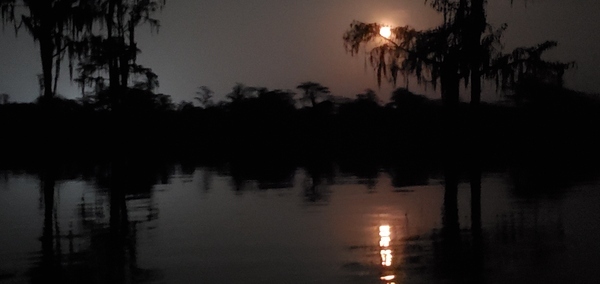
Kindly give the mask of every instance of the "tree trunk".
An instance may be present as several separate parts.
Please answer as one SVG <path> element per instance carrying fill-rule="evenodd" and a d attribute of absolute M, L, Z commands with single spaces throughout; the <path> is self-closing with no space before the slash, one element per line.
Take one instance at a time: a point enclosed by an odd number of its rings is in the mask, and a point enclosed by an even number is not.
<path fill-rule="evenodd" d="M 457 107 L 459 103 L 460 83 L 460 79 L 458 73 L 458 63 L 455 52 L 451 51 L 444 60 L 442 64 L 441 77 L 442 101 L 445 108 L 449 109 L 453 109 Z"/>
<path fill-rule="evenodd" d="M 115 1 L 110 1 L 109 3 L 108 12 L 105 17 L 105 19 L 107 30 L 108 60 L 109 84 L 109 90 L 112 95 L 119 89 L 119 84 L 120 84 L 118 67 L 117 54 L 117 42 L 114 36 L 114 23 L 115 5 Z"/>
<path fill-rule="evenodd" d="M 123 37 L 122 36 L 119 40 L 119 68 L 120 86 L 122 89 L 128 85 L 129 73 L 129 57 L 127 49 L 127 46 Z"/>
<path fill-rule="evenodd" d="M 118 43 L 118 59 L 119 69 L 120 89 L 123 90 L 127 87 L 128 83 L 129 75 L 129 57 L 128 48 L 126 42 L 126 37 L 125 35 L 126 29 L 124 21 L 125 13 L 122 1 L 117 1 L 117 21 Z"/>
<path fill-rule="evenodd" d="M 29 8 L 32 18 L 36 18 L 39 22 L 36 24 L 32 24 L 32 34 L 39 40 L 40 46 L 40 52 L 42 67 L 43 92 L 42 97 L 46 99 L 52 98 L 54 94 L 53 91 L 53 60 L 55 48 L 53 40 L 53 32 L 54 24 L 52 18 L 54 16 L 47 12 L 52 10 L 52 5 L 51 1 L 38 1 L 29 4 Z"/>
<path fill-rule="evenodd" d="M 54 97 L 53 88 L 53 60 L 54 46 L 51 35 L 51 31 L 50 27 L 44 26 L 48 24 L 43 23 L 41 29 L 41 34 L 39 38 L 42 67 L 43 75 L 43 88 L 44 86 L 43 98 L 48 99 Z"/>
<path fill-rule="evenodd" d="M 310 94 L 310 100 L 313 108 L 317 105 L 316 98 L 316 94 Z"/>
<path fill-rule="evenodd" d="M 481 67 L 483 64 L 482 60 L 481 37 L 485 29 L 486 23 L 486 17 L 484 7 L 484 0 L 472 0 L 471 7 L 471 11 L 469 24 L 467 28 L 469 32 L 467 38 L 469 47 L 468 50 L 471 55 L 470 69 L 471 73 L 471 106 L 479 106 L 481 99 Z"/>
<path fill-rule="evenodd" d="M 475 69 L 472 65 L 471 70 L 471 99 L 470 104 L 473 106 L 479 106 L 481 101 L 481 75 L 478 69 L 479 68 Z"/>

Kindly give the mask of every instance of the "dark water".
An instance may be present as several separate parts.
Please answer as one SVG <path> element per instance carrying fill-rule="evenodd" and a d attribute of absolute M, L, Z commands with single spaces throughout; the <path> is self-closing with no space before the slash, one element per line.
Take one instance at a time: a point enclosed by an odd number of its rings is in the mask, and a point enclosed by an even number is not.
<path fill-rule="evenodd" d="M 432 170 L 413 171 L 409 168 L 381 169 L 364 174 L 350 173 L 333 164 L 321 170 L 275 165 L 264 170 L 258 164 L 241 171 L 231 166 L 224 170 L 213 167 L 166 166 L 164 171 L 139 170 L 125 166 L 119 169 L 98 167 L 89 172 L 58 176 L 46 172 L 2 171 L 0 177 L 0 283 L 133 283 L 539 283 L 600 283 L 600 244 L 600 180 L 593 175 L 582 178 L 557 178 L 555 173 L 532 174 L 506 169 L 482 172 L 479 182 L 457 175 L 455 184 L 442 173 Z"/>

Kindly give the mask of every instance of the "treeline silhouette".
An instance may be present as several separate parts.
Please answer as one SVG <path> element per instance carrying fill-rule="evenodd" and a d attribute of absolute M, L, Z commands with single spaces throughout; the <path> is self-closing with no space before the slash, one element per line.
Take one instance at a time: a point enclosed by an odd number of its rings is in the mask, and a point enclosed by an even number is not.
<path fill-rule="evenodd" d="M 441 102 L 418 95 L 401 88 L 394 91 L 389 103 L 383 104 L 374 96 L 359 95 L 354 99 L 340 100 L 325 99 L 313 106 L 300 107 L 289 93 L 277 91 L 263 92 L 256 96 L 200 107 L 187 103 L 176 106 L 162 95 L 135 89 L 122 96 L 119 104 L 107 110 L 98 104 L 87 104 L 80 101 L 59 98 L 31 103 L 12 103 L 0 105 L 3 137 L 1 142 L 4 161 L 51 155 L 57 158 L 105 158 L 126 155 L 131 155 L 218 159 L 268 158 L 300 160 L 314 158 L 373 160 L 394 160 L 411 157 L 435 160 L 446 151 L 449 144 L 456 153 L 472 151 L 473 144 L 479 145 L 477 151 L 483 156 L 505 159 L 512 157 L 542 157 L 552 159 L 590 158 L 598 153 L 597 144 L 599 139 L 594 133 L 600 118 L 600 103 L 593 95 L 542 85 L 522 87 L 516 92 L 511 103 L 484 103 L 476 108 L 463 103 L 459 106 L 451 132 L 444 131 L 448 126 Z"/>

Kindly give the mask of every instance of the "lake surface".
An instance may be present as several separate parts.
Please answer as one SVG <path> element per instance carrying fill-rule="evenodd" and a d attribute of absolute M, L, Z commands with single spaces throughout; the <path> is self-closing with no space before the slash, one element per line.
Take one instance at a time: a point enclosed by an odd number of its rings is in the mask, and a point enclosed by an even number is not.
<path fill-rule="evenodd" d="M 64 283 L 467 283 L 600 283 L 600 244 L 600 174 L 582 177 L 562 176 L 559 172 L 530 171 L 507 168 L 488 170 L 470 180 L 463 172 L 452 178 L 440 171 L 427 168 L 391 167 L 352 171 L 335 164 L 300 167 L 276 164 L 264 169 L 259 162 L 239 168 L 232 164 L 219 167 L 171 164 L 155 168 L 129 164 L 99 166 L 58 174 L 54 171 L 0 171 L 0 283 L 50 283 L 51 279 Z"/>

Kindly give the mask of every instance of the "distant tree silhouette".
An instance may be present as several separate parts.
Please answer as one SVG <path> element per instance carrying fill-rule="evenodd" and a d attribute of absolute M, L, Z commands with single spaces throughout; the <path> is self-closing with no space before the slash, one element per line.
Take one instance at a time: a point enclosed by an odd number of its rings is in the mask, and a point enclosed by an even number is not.
<path fill-rule="evenodd" d="M 378 105 L 382 102 L 381 101 L 378 97 L 375 91 L 371 89 L 366 89 L 364 93 L 358 94 L 355 96 L 357 97 L 356 100 L 359 101 L 364 102 L 368 102 L 373 104 Z"/>
<path fill-rule="evenodd" d="M 355 126 L 360 123 L 366 123 L 372 119 L 376 118 L 381 112 L 381 102 L 376 93 L 372 89 L 368 89 L 363 93 L 356 95 L 356 99 L 348 102 L 344 103 L 338 105 L 337 112 L 340 116 L 345 117 L 346 120 Z"/>
<path fill-rule="evenodd" d="M 195 109 L 193 102 L 185 101 L 185 100 L 178 103 L 176 109 L 179 112 L 186 112 Z"/>
<path fill-rule="evenodd" d="M 10 101 L 10 95 L 6 93 L 2 93 L 1 95 L 0 93 L 0 104 L 5 105 L 9 103 Z"/>
<path fill-rule="evenodd" d="M 257 92 L 257 98 L 260 104 L 271 110 L 269 111 L 288 111 L 295 109 L 294 103 L 295 105 L 294 97 L 295 93 L 290 90 L 283 90 L 277 89 L 273 90 L 269 90 L 266 88 L 260 88 Z"/>
<path fill-rule="evenodd" d="M 255 92 L 255 88 L 251 87 L 249 87 L 241 83 L 235 83 L 237 84 L 233 87 L 231 92 L 226 95 L 226 99 L 227 97 L 231 102 L 233 104 L 241 103 L 243 101 L 251 97 L 254 92 Z"/>
<path fill-rule="evenodd" d="M 202 107 L 206 108 L 214 105 L 212 99 L 214 92 L 209 87 L 205 86 L 202 86 L 198 88 L 200 89 L 195 94 L 199 95 L 194 98 L 199 102 Z"/>
<path fill-rule="evenodd" d="M 302 100 L 310 102 L 312 107 L 314 107 L 317 105 L 317 101 L 321 99 L 323 95 L 329 94 L 330 92 L 329 88 L 324 86 L 319 83 L 314 82 L 310 81 L 306 81 L 298 85 L 296 88 L 303 91 L 303 95 Z"/>
<path fill-rule="evenodd" d="M 413 108 L 416 106 L 422 106 L 428 104 L 429 100 L 424 96 L 415 94 L 404 88 L 398 88 L 393 92 L 388 105 L 394 108 Z"/>
<path fill-rule="evenodd" d="M 144 77 L 141 81 L 139 80 L 135 82 L 133 87 L 137 89 L 147 90 L 152 92 L 159 86 L 158 75 L 153 72 L 150 68 L 145 68 L 140 65 L 134 65 L 132 69 L 134 74 L 140 74 Z"/>

